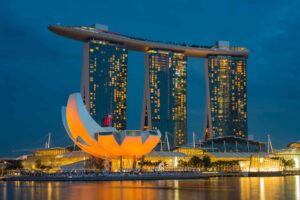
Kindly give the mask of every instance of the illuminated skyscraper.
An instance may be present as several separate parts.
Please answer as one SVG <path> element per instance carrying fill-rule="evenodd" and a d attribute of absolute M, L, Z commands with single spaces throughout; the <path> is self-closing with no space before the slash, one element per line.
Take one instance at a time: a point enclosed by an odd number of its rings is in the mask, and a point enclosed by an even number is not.
<path fill-rule="evenodd" d="M 102 40 L 90 40 L 84 44 L 84 52 L 82 76 L 81 93 L 85 104 L 90 114 L 95 120 L 98 123 L 102 126 L 107 126 L 111 125 L 119 130 L 123 130 L 126 129 L 126 103 L 127 81 L 127 64 L 128 50 L 121 45 Z"/>
<path fill-rule="evenodd" d="M 171 147 L 185 144 L 187 140 L 187 128 L 186 121 L 187 117 L 186 112 L 186 79 L 187 75 L 186 68 L 186 57 L 183 53 L 164 50 L 159 50 L 151 49 L 146 52 L 145 57 L 145 74 L 144 97 L 142 119 L 142 128 L 145 130 L 160 130 L 162 134 L 162 138 L 164 138 L 167 131 Z"/>
<path fill-rule="evenodd" d="M 246 57 L 214 55 L 215 56 L 208 56 L 206 60 L 207 95 L 207 108 L 205 130 L 205 140 L 219 137 L 232 136 L 243 138 L 248 138 L 247 121 L 247 97 L 246 74 Z"/>

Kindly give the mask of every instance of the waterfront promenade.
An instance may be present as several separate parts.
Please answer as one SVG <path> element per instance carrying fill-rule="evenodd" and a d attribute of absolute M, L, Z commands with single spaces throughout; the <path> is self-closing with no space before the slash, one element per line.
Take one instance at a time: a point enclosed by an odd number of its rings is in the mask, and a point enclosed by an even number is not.
<path fill-rule="evenodd" d="M 264 172 L 202 172 L 194 171 L 192 172 L 158 172 L 136 173 L 54 173 L 50 174 L 42 173 L 33 173 L 13 175 L 7 175 L 1 178 L 1 180 L 8 181 L 128 181 L 151 180 L 170 180 L 193 179 L 205 179 L 215 177 L 270 177 L 289 176 L 300 175 L 300 171 L 286 171 Z"/>

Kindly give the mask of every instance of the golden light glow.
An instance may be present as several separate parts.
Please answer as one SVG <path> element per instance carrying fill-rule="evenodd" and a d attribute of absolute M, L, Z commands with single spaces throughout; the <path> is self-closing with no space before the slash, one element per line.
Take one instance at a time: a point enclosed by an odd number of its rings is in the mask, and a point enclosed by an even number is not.
<path fill-rule="evenodd" d="M 129 155 L 125 152 L 124 152 L 120 145 L 117 142 L 113 135 L 99 135 L 98 138 L 98 144 L 102 146 L 106 151 L 110 151 L 114 156 L 124 156 Z"/>
<path fill-rule="evenodd" d="M 260 177 L 259 181 L 260 185 L 260 200 L 265 200 L 265 186 L 264 177 Z"/>
<path fill-rule="evenodd" d="M 252 157 L 251 155 L 250 160 L 242 161 L 239 162 L 241 169 L 241 171 L 246 172 L 270 172 L 281 171 L 283 170 L 283 166 L 281 161 L 265 157 L 253 156 Z"/>
<path fill-rule="evenodd" d="M 104 156 L 108 153 L 101 147 L 97 148 L 97 142 L 93 139 L 91 137 L 85 128 L 80 117 L 78 109 L 76 95 L 71 95 L 69 98 L 68 103 L 66 109 L 66 113 L 67 123 L 70 131 L 75 140 L 74 142 L 83 150 L 93 155 L 93 156 L 100 157 Z M 85 145 L 79 142 L 78 138 L 80 138 L 88 144 L 89 145 Z"/>
<path fill-rule="evenodd" d="M 124 131 L 118 134 L 115 129 L 111 127 L 109 128 L 104 128 L 97 124 L 88 113 L 84 105 L 80 94 L 72 94 L 69 98 L 66 109 L 66 122 L 65 127 L 71 138 L 82 150 L 96 157 L 109 158 L 113 158 L 122 156 L 125 157 L 134 157 L 138 158 L 147 154 L 151 152 L 153 148 L 157 145 L 160 140 L 160 136 L 161 136 L 159 131 Z"/>
<path fill-rule="evenodd" d="M 295 176 L 295 183 L 296 181 L 295 186 L 295 190 L 296 190 L 295 194 L 296 198 L 294 199 L 300 199 L 300 176 Z"/>

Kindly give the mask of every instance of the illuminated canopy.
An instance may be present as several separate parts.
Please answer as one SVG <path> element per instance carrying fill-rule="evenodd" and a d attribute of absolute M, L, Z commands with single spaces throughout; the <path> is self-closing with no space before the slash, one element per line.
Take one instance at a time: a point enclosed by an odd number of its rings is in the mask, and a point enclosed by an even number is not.
<path fill-rule="evenodd" d="M 130 130 L 126 130 L 119 133 L 114 127 L 102 127 L 98 124 L 95 121 L 89 114 L 85 107 L 80 93 L 74 93 L 69 96 L 68 102 L 66 107 L 62 107 L 62 117 L 64 126 L 69 136 L 74 142 L 79 147 L 84 151 L 96 157 L 108 158 L 119 157 L 121 156 L 126 157 L 140 157 L 146 155 L 151 152 L 153 148 L 157 145 L 160 140 L 161 135 L 160 131 L 150 131 Z"/>

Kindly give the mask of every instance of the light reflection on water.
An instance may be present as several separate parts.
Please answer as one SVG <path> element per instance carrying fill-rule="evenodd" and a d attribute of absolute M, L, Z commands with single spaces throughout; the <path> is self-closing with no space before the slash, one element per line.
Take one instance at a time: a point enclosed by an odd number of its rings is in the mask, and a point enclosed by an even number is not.
<path fill-rule="evenodd" d="M 162 181 L 127 181 L 121 182 L 117 181 L 111 182 L 35 182 L 31 181 L 27 182 L 0 182 L 0 199 L 37 199 L 50 200 L 54 199 L 69 200 L 94 199 L 103 199 L 107 200 L 112 199 L 124 200 L 133 199 L 170 199 L 174 200 L 185 199 L 241 199 L 249 200 L 256 199 L 264 200 L 273 199 L 300 199 L 300 176 L 291 176 L 289 177 L 268 177 L 238 178 L 236 177 L 203 179 L 199 180 L 184 180 Z"/>
<path fill-rule="evenodd" d="M 296 178 L 295 183 L 295 191 L 296 189 L 295 193 L 296 199 L 299 200 L 300 198 L 300 176 L 295 176 L 295 180 Z"/>
<path fill-rule="evenodd" d="M 260 198 L 258 199 L 265 200 L 265 186 L 264 177 L 260 177 L 259 181 L 260 185 L 260 189 L 259 187 L 260 191 Z"/>

